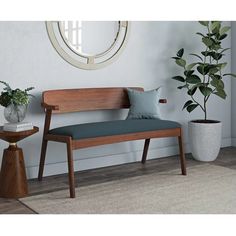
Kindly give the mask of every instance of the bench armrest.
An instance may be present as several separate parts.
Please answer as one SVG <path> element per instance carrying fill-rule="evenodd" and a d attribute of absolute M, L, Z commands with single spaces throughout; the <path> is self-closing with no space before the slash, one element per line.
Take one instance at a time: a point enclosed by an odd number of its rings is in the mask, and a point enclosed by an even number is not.
<path fill-rule="evenodd" d="M 45 103 L 41 103 L 42 107 L 48 110 L 59 110 L 59 106 L 57 105 L 50 105 Z"/>
<path fill-rule="evenodd" d="M 162 104 L 167 103 L 167 99 L 159 99 L 159 103 L 164 103 Z"/>

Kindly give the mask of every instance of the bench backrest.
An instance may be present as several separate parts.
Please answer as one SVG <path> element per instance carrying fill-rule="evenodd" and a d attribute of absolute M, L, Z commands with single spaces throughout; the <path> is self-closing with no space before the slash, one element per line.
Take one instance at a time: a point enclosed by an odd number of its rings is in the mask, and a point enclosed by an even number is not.
<path fill-rule="evenodd" d="M 126 88 L 112 88 L 90 88 L 74 89 L 70 89 L 54 90 L 44 91 L 42 96 L 43 102 L 49 105 L 59 105 L 59 110 L 53 111 L 55 113 L 63 113 L 81 111 L 97 110 L 116 109 L 129 108 L 130 106 L 129 100 Z M 135 87 L 136 90 L 143 91 L 143 88 Z"/>

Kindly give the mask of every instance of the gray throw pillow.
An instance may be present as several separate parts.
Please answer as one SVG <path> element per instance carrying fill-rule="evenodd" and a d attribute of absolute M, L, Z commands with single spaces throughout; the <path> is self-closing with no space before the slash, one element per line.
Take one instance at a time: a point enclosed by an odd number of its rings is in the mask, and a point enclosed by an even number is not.
<path fill-rule="evenodd" d="M 154 89 L 156 90 L 144 91 L 139 91 L 132 89 L 127 88 L 130 104 L 130 109 L 128 114 L 127 119 L 160 119 L 159 103 L 160 95 L 160 88 Z"/>

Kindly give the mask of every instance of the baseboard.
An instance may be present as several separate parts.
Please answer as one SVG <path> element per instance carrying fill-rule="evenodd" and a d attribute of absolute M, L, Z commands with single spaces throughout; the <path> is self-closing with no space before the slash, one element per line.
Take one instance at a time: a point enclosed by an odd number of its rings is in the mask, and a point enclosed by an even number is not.
<path fill-rule="evenodd" d="M 232 138 L 223 138 L 221 144 L 222 149 L 224 147 L 228 147 L 232 146 Z"/>
<path fill-rule="evenodd" d="M 102 156 L 94 158 L 90 158 L 79 160 L 74 160 L 74 167 L 75 171 L 79 171 L 83 170 L 103 167 L 122 164 L 127 163 L 136 162 L 141 160 L 142 151 L 136 151 L 132 152 L 126 153 L 121 153 L 113 155 L 107 156 Z M 166 157 L 175 155 L 179 153 L 178 145 L 174 145 L 166 147 L 150 149 L 148 153 L 148 159 L 152 159 Z M 57 174 L 66 173 L 68 172 L 67 162 L 61 162 L 59 163 L 53 163 L 45 165 L 44 176 L 48 176 Z M 30 178 L 37 178 L 38 166 L 31 166 L 26 168 L 27 170 L 27 176 Z M 221 147 L 226 147 L 231 146 L 231 138 L 223 138 Z M 185 152 L 190 154 L 190 149 L 189 144 L 185 144 Z"/>
<path fill-rule="evenodd" d="M 236 138 L 232 138 L 232 146 L 235 147 L 236 147 Z"/>

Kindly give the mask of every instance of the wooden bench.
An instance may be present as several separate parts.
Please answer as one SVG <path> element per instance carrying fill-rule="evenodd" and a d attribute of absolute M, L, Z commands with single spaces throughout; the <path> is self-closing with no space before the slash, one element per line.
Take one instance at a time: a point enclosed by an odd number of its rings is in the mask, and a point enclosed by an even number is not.
<path fill-rule="evenodd" d="M 58 128 L 50 130 L 51 117 L 53 113 L 65 113 L 81 111 L 116 109 L 126 109 L 130 107 L 130 105 L 126 88 L 87 88 L 83 89 L 69 89 L 45 91 L 42 96 L 42 105 L 45 110 L 45 120 L 41 151 L 40 163 L 39 167 L 38 180 L 42 181 L 43 172 L 48 141 L 62 142 L 67 144 L 67 153 L 70 193 L 70 197 L 75 198 L 75 185 L 73 159 L 73 150 L 95 146 L 120 142 L 143 139 L 145 140 L 143 153 L 141 162 L 144 164 L 146 160 L 149 144 L 151 138 L 178 137 L 180 156 L 181 170 L 183 175 L 186 175 L 185 155 L 184 155 L 181 126 L 177 122 L 160 120 L 131 120 L 98 122 L 86 124 L 82 124 Z M 166 99 L 160 99 L 159 103 L 166 103 Z M 142 91 L 144 90 L 141 88 L 133 88 Z"/>

